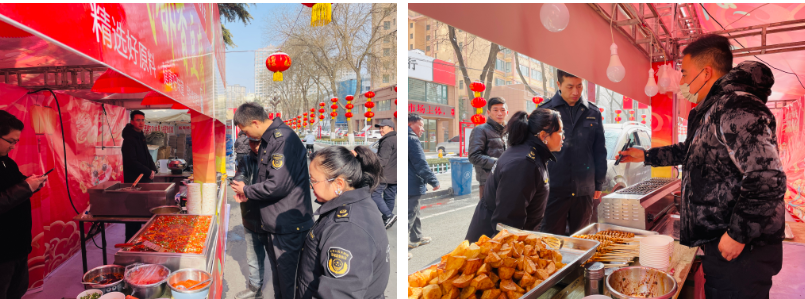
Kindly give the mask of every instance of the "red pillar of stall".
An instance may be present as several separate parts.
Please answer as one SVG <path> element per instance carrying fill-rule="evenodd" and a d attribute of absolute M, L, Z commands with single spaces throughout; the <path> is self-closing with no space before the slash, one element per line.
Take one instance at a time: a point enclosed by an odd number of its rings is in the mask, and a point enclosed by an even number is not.
<path fill-rule="evenodd" d="M 215 121 L 215 159 L 216 171 L 221 173 L 226 174 L 226 163 L 225 159 L 226 151 L 225 145 L 226 147 L 226 125 L 219 121 Z"/>
<path fill-rule="evenodd" d="M 659 93 L 651 98 L 651 111 L 652 147 L 659 147 L 669 145 L 674 143 L 674 136 L 676 133 L 675 127 L 676 121 L 676 114 L 674 108 L 674 97 L 667 94 L 661 94 Z M 673 177 L 672 167 L 652 167 L 652 177 Z M 659 62 L 651 64 L 657 74 L 659 66 L 664 63 Z M 670 84 L 678 84 L 678 82 L 673 82 Z M 655 81 L 657 79 L 655 74 Z"/>
<path fill-rule="evenodd" d="M 208 116 L 198 113 L 191 109 L 190 111 L 191 117 L 191 127 L 192 145 L 193 163 L 194 181 L 197 183 L 214 183 L 216 178 L 215 157 L 215 127 L 214 120 Z"/>

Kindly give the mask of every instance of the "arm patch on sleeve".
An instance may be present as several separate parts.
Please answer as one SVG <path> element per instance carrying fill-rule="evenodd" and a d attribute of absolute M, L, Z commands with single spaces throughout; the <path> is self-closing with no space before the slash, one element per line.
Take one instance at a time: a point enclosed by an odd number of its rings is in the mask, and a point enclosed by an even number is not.
<path fill-rule="evenodd" d="M 339 247 L 331 247 L 328 251 L 328 270 L 333 277 L 338 278 L 345 276 L 349 272 L 352 255 L 350 251 Z"/>

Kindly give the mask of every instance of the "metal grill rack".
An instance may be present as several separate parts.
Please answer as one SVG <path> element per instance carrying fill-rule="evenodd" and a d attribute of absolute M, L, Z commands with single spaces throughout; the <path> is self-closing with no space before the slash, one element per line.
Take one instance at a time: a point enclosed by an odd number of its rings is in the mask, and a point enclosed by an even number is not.
<path fill-rule="evenodd" d="M 678 179 L 672 178 L 651 178 L 627 188 L 616 191 L 616 193 L 623 194 L 645 195 L 650 193 L 661 188 Z"/>

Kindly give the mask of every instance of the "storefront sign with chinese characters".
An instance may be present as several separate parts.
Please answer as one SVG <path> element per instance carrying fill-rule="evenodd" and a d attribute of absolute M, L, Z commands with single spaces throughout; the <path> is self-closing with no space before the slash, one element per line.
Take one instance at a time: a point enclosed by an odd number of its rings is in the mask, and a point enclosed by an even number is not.
<path fill-rule="evenodd" d="M 455 114 L 455 108 L 450 106 L 430 103 L 417 102 L 413 101 L 409 101 L 408 108 L 408 113 L 416 113 L 424 117 L 439 118 L 445 118 L 450 119 L 454 118 Z"/>

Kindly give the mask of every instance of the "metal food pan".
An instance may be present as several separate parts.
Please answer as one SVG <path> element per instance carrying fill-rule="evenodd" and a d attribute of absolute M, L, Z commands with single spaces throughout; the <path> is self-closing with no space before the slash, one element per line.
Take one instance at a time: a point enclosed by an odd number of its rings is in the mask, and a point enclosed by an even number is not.
<path fill-rule="evenodd" d="M 154 215 L 128 242 L 135 240 L 142 234 L 155 222 L 157 217 L 176 217 L 199 216 L 209 216 L 213 217 L 209 228 L 202 253 L 198 254 L 190 253 L 173 253 L 161 252 L 139 251 L 130 251 L 127 249 L 121 249 L 115 255 L 115 264 L 122 265 L 128 265 L 134 263 L 159 264 L 163 265 L 174 271 L 185 268 L 207 269 L 214 252 L 215 239 L 217 238 L 218 224 L 214 216 L 208 215 L 192 215 L 181 214 L 177 215 Z"/>
<path fill-rule="evenodd" d="M 558 250 L 562 255 L 562 262 L 565 266 L 557 271 L 546 280 L 536 287 L 524 294 L 520 299 L 534 299 L 539 297 L 565 278 L 569 274 L 574 272 L 579 268 L 581 263 L 592 257 L 600 243 L 594 240 L 581 239 L 564 236 L 517 229 L 503 224 L 498 224 L 496 228 L 500 231 L 504 229 L 510 232 L 517 233 L 527 233 L 542 237 L 550 236 L 562 240 L 562 247 Z"/>
<path fill-rule="evenodd" d="M 639 229 L 621 226 L 611 224 L 601 223 L 593 223 L 572 234 L 573 235 L 593 235 L 601 231 L 614 230 L 632 233 L 636 235 L 641 235 L 645 236 L 652 235 L 659 235 L 658 232 Z"/>

